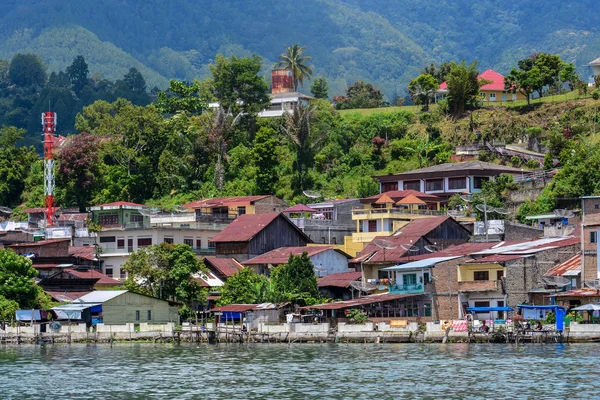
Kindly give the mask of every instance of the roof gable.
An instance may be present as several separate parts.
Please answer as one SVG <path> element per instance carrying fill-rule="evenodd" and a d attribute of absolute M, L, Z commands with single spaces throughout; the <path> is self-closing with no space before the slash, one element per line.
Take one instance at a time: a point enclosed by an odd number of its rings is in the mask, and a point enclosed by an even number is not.
<path fill-rule="evenodd" d="M 311 257 L 329 250 L 336 251 L 348 258 L 351 258 L 340 250 L 339 250 L 334 246 L 302 246 L 300 247 L 284 247 L 273 250 L 243 262 L 244 265 L 254 265 L 265 264 L 278 265 L 287 263 L 289 259 L 290 255 L 301 256 L 305 251 L 309 257 Z"/>
<path fill-rule="evenodd" d="M 209 257 L 205 257 L 204 260 L 205 265 L 211 270 L 215 271 L 221 275 L 225 277 L 230 277 L 234 275 L 244 267 L 238 261 L 233 258 L 223 258 L 211 256 Z"/>
<path fill-rule="evenodd" d="M 269 213 L 265 214 L 245 214 L 238 217 L 222 231 L 214 237 L 212 238 L 211 242 L 217 243 L 230 242 L 248 242 L 259 233 L 272 223 L 278 218 L 283 218 L 287 224 L 305 238 L 308 243 L 313 242 L 303 232 L 282 213 Z"/>

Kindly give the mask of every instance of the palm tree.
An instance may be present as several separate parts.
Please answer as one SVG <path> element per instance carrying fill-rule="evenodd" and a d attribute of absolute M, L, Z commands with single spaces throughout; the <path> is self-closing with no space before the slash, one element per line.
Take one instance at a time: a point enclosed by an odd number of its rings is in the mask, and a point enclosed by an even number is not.
<path fill-rule="evenodd" d="M 276 63 L 275 68 L 283 68 L 292 71 L 294 79 L 294 90 L 297 91 L 299 82 L 302 86 L 305 79 L 312 79 L 313 70 L 311 66 L 305 64 L 313 57 L 309 56 L 303 55 L 306 48 L 296 43 L 290 47 L 287 48 L 285 53 L 282 53 L 279 57 L 280 61 Z"/>

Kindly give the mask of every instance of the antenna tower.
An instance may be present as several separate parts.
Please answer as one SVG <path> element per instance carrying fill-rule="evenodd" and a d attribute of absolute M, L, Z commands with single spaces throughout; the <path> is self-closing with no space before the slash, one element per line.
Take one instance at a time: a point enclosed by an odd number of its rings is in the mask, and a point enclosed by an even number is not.
<path fill-rule="evenodd" d="M 46 112 L 42 114 L 44 154 L 44 184 L 45 210 L 47 226 L 54 226 L 54 217 L 56 209 L 55 205 L 54 192 L 55 187 L 54 166 L 53 156 L 54 144 L 56 133 L 57 115 L 53 112 Z"/>

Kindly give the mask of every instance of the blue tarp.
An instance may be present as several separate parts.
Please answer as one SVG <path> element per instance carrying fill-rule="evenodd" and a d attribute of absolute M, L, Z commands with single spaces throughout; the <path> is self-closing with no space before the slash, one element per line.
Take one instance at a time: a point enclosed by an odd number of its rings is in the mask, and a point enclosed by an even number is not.
<path fill-rule="evenodd" d="M 40 310 L 33 310 L 29 309 L 31 310 L 17 310 L 16 313 L 16 320 L 19 321 L 41 321 L 41 315 Z"/>
<path fill-rule="evenodd" d="M 567 309 L 565 307 L 556 305 L 518 305 L 517 307 L 520 309 L 529 309 L 548 310 L 554 310 L 558 308 L 565 309 Z"/>
<path fill-rule="evenodd" d="M 502 306 L 504 307 L 467 307 L 467 311 L 470 313 L 484 313 L 496 311 L 496 312 L 503 311 L 514 311 L 514 309 L 510 307 Z"/>

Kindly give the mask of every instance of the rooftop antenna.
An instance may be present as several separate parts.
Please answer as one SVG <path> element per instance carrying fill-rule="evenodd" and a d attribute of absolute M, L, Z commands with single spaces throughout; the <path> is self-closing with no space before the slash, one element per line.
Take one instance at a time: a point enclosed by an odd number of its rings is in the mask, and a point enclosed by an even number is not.
<path fill-rule="evenodd" d="M 376 246 L 382 249 L 383 249 L 383 253 L 384 263 L 386 260 L 386 250 L 390 250 L 395 249 L 399 246 L 395 242 L 385 239 L 375 239 L 373 242 Z"/>
<path fill-rule="evenodd" d="M 316 199 L 321 198 L 322 196 L 319 192 L 308 190 L 304 190 L 302 193 L 307 197 L 309 198 Z"/>

